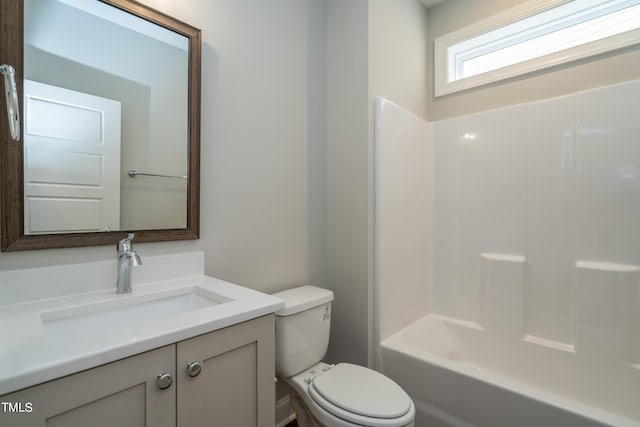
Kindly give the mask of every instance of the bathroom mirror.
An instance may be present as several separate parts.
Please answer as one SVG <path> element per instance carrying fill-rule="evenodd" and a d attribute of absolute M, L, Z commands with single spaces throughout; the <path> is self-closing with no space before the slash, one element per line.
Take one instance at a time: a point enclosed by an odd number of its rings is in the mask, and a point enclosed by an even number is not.
<path fill-rule="evenodd" d="M 0 110 L 1 236 L 3 251 L 69 247 L 115 243 L 129 232 L 135 232 L 137 242 L 195 239 L 199 237 L 200 68 L 201 37 L 198 29 L 131 0 L 21 0 L 1 3 L 0 18 L 3 31 L 0 63 L 14 66 L 19 98 L 22 133 L 18 141 L 12 140 L 4 101 Z"/>

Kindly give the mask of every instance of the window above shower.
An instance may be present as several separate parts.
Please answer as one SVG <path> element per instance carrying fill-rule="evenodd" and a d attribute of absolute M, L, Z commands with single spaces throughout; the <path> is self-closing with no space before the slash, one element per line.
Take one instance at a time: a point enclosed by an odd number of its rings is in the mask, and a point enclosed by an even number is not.
<path fill-rule="evenodd" d="M 535 71 L 619 49 L 640 43 L 640 0 L 534 0 L 435 39 L 434 53 L 435 75 L 435 96 L 442 96 Z"/>

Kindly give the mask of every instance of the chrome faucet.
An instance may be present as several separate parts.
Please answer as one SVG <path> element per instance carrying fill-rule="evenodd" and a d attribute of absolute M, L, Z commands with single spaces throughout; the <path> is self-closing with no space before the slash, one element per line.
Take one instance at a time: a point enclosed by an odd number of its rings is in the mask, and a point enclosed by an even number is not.
<path fill-rule="evenodd" d="M 142 265 L 142 260 L 132 248 L 132 241 L 135 236 L 134 232 L 127 235 L 128 236 L 120 241 L 117 246 L 117 261 L 118 267 L 117 288 L 116 293 L 119 294 L 131 293 L 132 289 L 131 282 L 131 267 L 134 266 Z"/>

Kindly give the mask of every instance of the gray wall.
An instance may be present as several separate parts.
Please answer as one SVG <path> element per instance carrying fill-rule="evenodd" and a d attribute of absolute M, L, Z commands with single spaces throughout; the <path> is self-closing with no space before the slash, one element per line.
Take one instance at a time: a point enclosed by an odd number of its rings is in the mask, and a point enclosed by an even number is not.
<path fill-rule="evenodd" d="M 369 199 L 369 181 L 368 170 L 370 166 L 369 143 L 368 91 L 369 87 L 368 66 L 368 15 L 369 5 L 367 0 L 327 0 L 327 7 L 327 177 L 326 183 L 327 199 L 326 210 L 327 284 L 335 293 L 332 315 L 332 331 L 328 358 L 333 361 L 347 361 L 363 364 L 368 363 L 369 269 L 370 261 L 368 252 L 370 236 Z"/>
<path fill-rule="evenodd" d="M 324 185 L 324 18 L 321 0 L 290 1 L 226 0 L 196 0 L 188 2 L 171 2 L 166 11 L 201 29 L 203 37 L 202 122 L 202 240 L 207 274 L 266 292 L 271 292 L 305 284 L 323 285 Z"/>
<path fill-rule="evenodd" d="M 324 0 L 240 0 L 195 0 L 187 2 L 169 2 L 165 0 L 146 0 L 147 4 L 201 29 L 203 38 L 202 99 L 201 221 L 202 225 L 201 240 L 193 241 L 141 244 L 136 245 L 140 256 L 202 250 L 206 253 L 206 274 L 267 292 L 309 283 L 324 285 L 324 117 Z M 88 248 L 0 253 L 0 269 L 7 269 L 88 262 L 113 259 L 115 269 L 115 246 L 101 246 Z"/>

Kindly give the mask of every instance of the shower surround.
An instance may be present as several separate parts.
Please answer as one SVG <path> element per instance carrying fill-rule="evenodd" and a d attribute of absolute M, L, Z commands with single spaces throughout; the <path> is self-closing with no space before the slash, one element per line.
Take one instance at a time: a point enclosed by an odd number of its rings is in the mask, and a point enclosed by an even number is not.
<path fill-rule="evenodd" d="M 634 81 L 566 96 L 431 123 L 427 123 L 383 98 L 376 101 L 375 234 L 378 367 L 397 381 L 412 395 L 418 410 L 417 425 L 468 426 L 536 426 L 540 425 L 585 426 L 640 426 L 640 202 L 640 81 Z"/>

